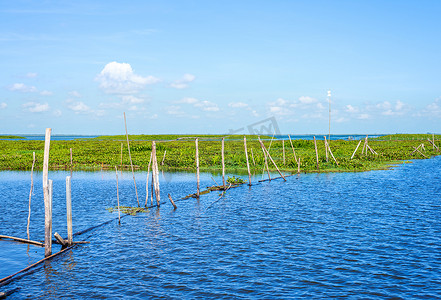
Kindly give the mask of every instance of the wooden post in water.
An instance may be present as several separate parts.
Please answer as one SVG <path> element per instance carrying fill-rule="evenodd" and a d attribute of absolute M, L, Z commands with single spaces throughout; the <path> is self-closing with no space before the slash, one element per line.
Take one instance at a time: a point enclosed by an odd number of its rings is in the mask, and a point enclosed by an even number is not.
<path fill-rule="evenodd" d="M 31 171 L 31 186 L 29 196 L 29 208 L 27 224 L 27 235 L 29 241 L 30 239 L 30 234 L 29 229 L 30 225 L 31 209 L 31 200 L 33 189 L 33 173 L 35 162 L 35 152 L 33 152 L 33 161 Z"/>
<path fill-rule="evenodd" d="M 284 166 L 286 162 L 285 159 L 285 151 L 284 140 L 282 140 L 283 155 L 283 162 Z"/>
<path fill-rule="evenodd" d="M 48 234 L 52 235 L 52 213 L 53 195 L 53 180 L 50 180 L 49 178 L 48 183 L 49 201 L 49 223 Z M 50 256 L 52 254 L 51 250 L 52 244 L 52 236 L 49 240 L 49 250 Z M 46 242 L 45 244 L 45 251 L 46 249 Z"/>
<path fill-rule="evenodd" d="M 174 208 L 175 209 L 177 209 L 177 207 L 174 202 L 170 194 L 168 194 L 168 197 L 170 201 Z"/>
<path fill-rule="evenodd" d="M 324 136 L 325 149 L 326 155 L 326 162 L 329 162 L 328 153 L 328 144 L 326 138 L 326 136 Z"/>
<path fill-rule="evenodd" d="M 319 163 L 318 152 L 316 140 L 315 136 L 313 137 L 314 141 L 315 148 L 316 158 L 317 170 L 320 171 L 319 167 Z"/>
<path fill-rule="evenodd" d="M 156 201 L 159 208 L 160 204 L 160 199 L 159 180 L 159 172 L 157 164 L 156 149 L 156 142 L 154 141 L 152 141 L 152 181 L 154 189 Z"/>
<path fill-rule="evenodd" d="M 195 157 L 196 163 L 197 181 L 197 192 L 196 194 L 199 199 L 200 193 L 200 182 L 199 165 L 199 157 L 198 142 L 198 138 L 196 138 L 195 141 L 196 152 Z"/>
<path fill-rule="evenodd" d="M 127 141 L 129 157 L 130 161 L 132 174 L 134 182 L 135 187 L 135 191 L 137 200 L 138 207 L 140 207 L 139 199 L 138 196 L 136 183 L 134 171 L 133 166 L 130 149 L 128 133 L 126 121 L 126 116 L 124 111 L 124 116 L 125 128 Z"/>
<path fill-rule="evenodd" d="M 73 237 L 72 218 L 72 209 L 71 190 L 71 177 L 67 175 L 66 180 L 66 199 L 67 219 L 67 228 L 68 244 L 70 247 L 73 243 Z"/>
<path fill-rule="evenodd" d="M 254 167 L 256 165 L 253 152 L 253 148 L 250 148 L 253 162 Z"/>
<path fill-rule="evenodd" d="M 117 202 L 118 212 L 118 216 L 119 224 L 121 224 L 120 221 L 120 212 L 119 197 L 119 192 L 118 181 L 118 177 L 117 166 L 115 166 L 116 176 L 117 193 Z"/>
<path fill-rule="evenodd" d="M 148 190 L 149 180 L 149 176 L 150 168 L 152 160 L 152 153 L 151 151 L 150 159 L 148 165 L 148 169 L 146 183 L 146 196 L 145 207 L 147 207 L 148 203 L 148 198 L 149 194 Z"/>
<path fill-rule="evenodd" d="M 263 143 L 262 142 L 260 143 L 262 151 L 264 155 L 264 165 L 265 163 L 263 171 L 262 178 L 263 180 L 264 174 L 265 168 L 266 168 L 268 176 L 269 181 L 271 181 L 271 178 L 269 170 L 267 155 L 264 149 Z M 259 136 L 259 140 L 260 142 L 260 138 Z"/>
<path fill-rule="evenodd" d="M 249 184 L 247 185 L 251 186 L 251 177 L 249 161 L 248 156 L 246 140 L 246 138 L 244 135 L 244 144 L 246 160 L 248 173 L 249 179 Z"/>
<path fill-rule="evenodd" d="M 46 257 L 51 255 L 52 229 L 51 210 L 51 202 L 49 188 L 48 172 L 49 160 L 50 142 L 51 132 L 51 128 L 46 128 L 45 137 L 44 155 L 43 166 L 43 175 L 42 173 L 43 181 L 44 204 L 45 210 L 45 255 Z"/>
<path fill-rule="evenodd" d="M 362 141 L 363 140 L 360 140 L 356 148 L 351 157 L 352 160 L 354 156 L 360 145 Z"/>
<path fill-rule="evenodd" d="M 267 154 L 267 155 L 271 161 L 282 178 L 286 181 L 286 179 L 279 169 L 274 161 L 268 151 L 265 147 L 263 143 L 260 139 L 260 138 L 259 136 L 259 141 L 262 147 Z"/>
<path fill-rule="evenodd" d="M 221 149 L 222 153 L 222 174 L 223 186 L 224 190 L 226 188 L 225 175 L 225 165 L 224 148 L 224 138 L 222 138 L 222 151 Z"/>
<path fill-rule="evenodd" d="M 166 156 L 166 150 L 165 150 L 161 164 L 162 165 L 164 165 L 164 161 Z"/>
<path fill-rule="evenodd" d="M 300 156 L 298 159 L 298 173 L 300 173 Z"/>

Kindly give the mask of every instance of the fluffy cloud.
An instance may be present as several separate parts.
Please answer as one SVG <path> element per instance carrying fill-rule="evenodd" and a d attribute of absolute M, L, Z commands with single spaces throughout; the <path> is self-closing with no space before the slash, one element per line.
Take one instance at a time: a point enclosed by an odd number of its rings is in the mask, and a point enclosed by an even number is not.
<path fill-rule="evenodd" d="M 194 104 L 198 102 L 199 102 L 199 100 L 195 98 L 187 97 L 182 99 L 178 101 L 177 102 L 177 103 L 190 104 Z"/>
<path fill-rule="evenodd" d="M 71 101 L 68 105 L 67 107 L 71 110 L 75 112 L 76 113 L 86 113 L 91 112 L 91 111 L 90 107 L 85 104 L 84 102 L 78 101 Z"/>
<path fill-rule="evenodd" d="M 38 92 L 38 89 L 34 86 L 28 86 L 22 83 L 16 83 L 12 85 L 9 88 L 10 91 L 15 91 L 29 93 Z"/>
<path fill-rule="evenodd" d="M 3 102 L 1 103 L 0 104 L 0 109 L 6 109 L 7 108 L 7 104 Z"/>
<path fill-rule="evenodd" d="M 204 111 L 213 112 L 219 111 L 219 107 L 215 103 L 208 101 L 201 101 L 197 103 L 194 106 L 199 108 Z"/>
<path fill-rule="evenodd" d="M 229 103 L 228 106 L 234 108 L 244 108 L 248 107 L 248 104 L 241 102 L 231 102 L 233 103 Z"/>
<path fill-rule="evenodd" d="M 145 77 L 138 75 L 134 73 L 130 64 L 126 63 L 110 62 L 104 68 L 96 77 L 96 81 L 100 82 L 100 88 L 104 90 L 106 93 L 115 94 L 131 94 L 136 93 L 145 88 L 147 85 L 156 83 L 160 81 L 159 79 L 153 76 L 149 76 Z"/>
<path fill-rule="evenodd" d="M 144 102 L 145 100 L 141 98 L 130 95 L 126 95 L 121 97 L 123 102 L 123 103 L 128 104 L 139 104 Z"/>
<path fill-rule="evenodd" d="M 43 112 L 48 111 L 50 107 L 48 103 L 26 102 L 28 103 L 23 104 L 22 106 L 24 110 L 35 113 Z"/>
<path fill-rule="evenodd" d="M 183 116 L 184 114 L 181 107 L 177 105 L 172 105 L 165 108 L 166 112 L 166 113 L 170 115 L 179 116 Z"/>
<path fill-rule="evenodd" d="M 305 104 L 310 104 L 318 102 L 317 99 L 307 96 L 300 96 L 302 97 L 298 97 L 300 98 L 298 99 L 300 103 Z"/>
<path fill-rule="evenodd" d="M 188 88 L 190 82 L 194 81 L 196 77 L 194 75 L 190 74 L 184 74 L 184 76 L 180 79 L 177 80 L 170 84 L 170 87 L 178 89 L 183 89 Z"/>

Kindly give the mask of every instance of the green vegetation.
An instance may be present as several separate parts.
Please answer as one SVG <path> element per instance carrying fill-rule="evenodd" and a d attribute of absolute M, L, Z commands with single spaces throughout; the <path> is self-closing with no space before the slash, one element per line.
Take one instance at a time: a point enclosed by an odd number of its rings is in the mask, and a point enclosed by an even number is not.
<path fill-rule="evenodd" d="M 123 214 L 135 215 L 138 213 L 147 213 L 148 211 L 148 209 L 147 208 L 139 207 L 134 207 L 120 206 L 120 212 Z M 110 213 L 117 212 L 118 212 L 118 207 L 109 207 L 111 208 L 106 208 Z"/>
<path fill-rule="evenodd" d="M 420 149 L 424 155 L 429 157 L 441 154 L 427 140 L 430 135 L 424 135 L 396 135 L 381 137 L 381 139 L 369 139 L 369 146 L 379 154 L 377 155 L 370 152 L 362 155 L 363 141 L 353 159 L 350 159 L 359 141 L 331 141 L 330 145 L 334 155 L 338 162 L 338 167 L 331 157 L 326 161 L 324 141 L 317 141 L 320 168 L 321 172 L 361 171 L 389 168 L 393 164 L 408 160 L 425 158 L 418 152 L 411 154 L 414 149 L 424 142 L 425 150 Z M 50 152 L 50 169 L 55 170 L 89 170 L 112 169 L 116 166 L 130 171 L 130 163 L 126 141 L 117 137 L 104 139 L 96 139 L 65 141 L 52 141 Z M 143 136 L 157 141 L 157 157 L 160 169 L 166 170 L 195 171 L 195 144 L 193 139 L 172 140 L 175 136 Z M 36 170 L 42 170 L 44 141 L 20 140 L 0 140 L 0 170 L 30 170 L 32 163 L 32 152 L 36 153 Z M 221 167 L 221 143 L 218 136 L 203 136 L 214 140 L 199 140 L 199 153 L 200 167 L 202 171 L 218 171 Z M 225 145 L 225 162 L 227 171 L 242 175 L 246 168 L 246 162 L 243 141 L 243 136 L 237 136 L 238 139 L 226 140 Z M 317 172 L 314 142 L 309 140 L 293 140 L 296 156 L 301 158 L 301 172 Z M 285 164 L 283 160 L 282 140 L 274 140 L 271 144 L 270 153 L 280 169 L 286 171 L 297 171 L 297 163 L 290 145 L 289 141 L 285 141 Z M 132 160 L 136 170 L 147 170 L 151 151 L 151 141 L 137 140 L 131 136 L 130 141 Z M 247 136 L 248 154 L 251 168 L 257 172 L 262 172 L 264 165 L 264 157 L 258 141 Z M 441 135 L 435 137 L 435 144 L 440 145 Z M 73 152 L 73 162 L 71 167 L 70 160 L 70 147 Z M 264 140 L 265 146 L 269 148 L 270 140 Z M 123 145 L 122 164 L 121 160 L 121 144 Z M 166 154 L 163 165 L 161 163 L 166 150 Z M 270 162 L 270 169 L 276 170 Z"/>
<path fill-rule="evenodd" d="M 233 185 L 234 184 L 242 184 L 246 183 L 246 180 L 242 179 L 243 178 L 232 176 L 234 177 L 228 177 L 228 179 L 226 180 L 228 183 Z"/>
<path fill-rule="evenodd" d="M 24 137 L 11 135 L 0 135 L 0 139 L 25 139 Z"/>

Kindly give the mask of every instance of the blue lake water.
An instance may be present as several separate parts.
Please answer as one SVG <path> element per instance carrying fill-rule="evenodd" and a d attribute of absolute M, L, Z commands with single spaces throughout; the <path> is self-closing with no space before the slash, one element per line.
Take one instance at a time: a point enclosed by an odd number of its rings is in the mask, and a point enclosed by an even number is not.
<path fill-rule="evenodd" d="M 37 298 L 48 299 L 68 298 L 73 299 L 90 298 L 131 299 L 160 298 L 180 299 L 195 298 L 282 299 L 351 298 L 386 299 L 441 299 L 441 157 L 396 166 L 393 170 L 355 173 L 304 174 L 288 177 L 286 182 L 279 179 L 231 189 L 220 200 L 217 192 L 203 195 L 198 199 L 176 200 L 177 210 L 167 203 L 146 213 L 124 217 L 120 225 L 115 221 L 76 238 L 92 242 L 79 246 L 37 268 L 34 272 L 0 288 L 0 292 L 20 288 L 9 299 Z M 115 172 L 74 172 L 72 180 L 74 232 L 115 218 L 118 214 L 106 212 L 105 208 L 116 205 Z M 0 172 L 0 234 L 25 237 L 30 183 L 30 172 Z M 4 277 L 43 257 L 43 249 L 2 240 L 0 244 L 0 277 Z M 160 176 L 162 199 L 169 193 L 176 199 L 196 191 L 195 175 L 191 173 L 165 173 Z M 64 185 L 67 172 L 52 172 L 49 177 L 54 180 L 53 230 L 66 237 Z M 32 199 L 31 240 L 44 239 L 41 173 L 35 175 L 35 194 Z M 124 173 L 120 179 L 120 204 L 137 206 L 131 173 Z M 145 172 L 138 172 L 136 178 L 141 205 L 145 200 Z M 212 174 L 202 174 L 202 186 L 213 185 Z M 218 183 L 222 180 L 217 173 L 213 177 Z M 252 181 L 262 178 L 258 174 Z"/>

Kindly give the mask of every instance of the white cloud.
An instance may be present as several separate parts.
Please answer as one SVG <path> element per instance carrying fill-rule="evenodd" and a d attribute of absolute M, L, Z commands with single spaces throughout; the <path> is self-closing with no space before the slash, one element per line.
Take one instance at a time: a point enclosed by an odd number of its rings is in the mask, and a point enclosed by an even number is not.
<path fill-rule="evenodd" d="M 248 104 L 241 102 L 232 102 L 228 104 L 229 107 L 236 108 L 244 108 L 248 107 Z"/>
<path fill-rule="evenodd" d="M 30 78 L 36 78 L 38 74 L 33 72 L 28 72 L 25 76 L 25 77 Z"/>
<path fill-rule="evenodd" d="M 176 80 L 170 84 L 170 87 L 178 89 L 183 89 L 188 88 L 189 84 L 189 83 L 194 81 L 196 77 L 194 75 L 190 74 L 186 73 L 188 74 L 184 74 L 184 76 L 180 79 Z"/>
<path fill-rule="evenodd" d="M 358 108 L 351 105 L 346 105 L 345 107 L 345 111 L 349 113 L 356 113 L 360 110 Z"/>
<path fill-rule="evenodd" d="M 177 102 L 177 103 L 192 104 L 198 103 L 199 101 L 198 99 L 189 97 L 187 97 L 182 99 L 178 101 Z"/>
<path fill-rule="evenodd" d="M 6 103 L 2 102 L 1 104 L 0 102 L 0 109 L 6 109 L 8 105 Z"/>
<path fill-rule="evenodd" d="M 305 104 L 309 104 L 316 103 L 317 101 L 317 99 L 307 96 L 300 96 L 302 97 L 298 97 L 300 98 L 298 99 L 300 103 Z"/>
<path fill-rule="evenodd" d="M 194 106 L 199 108 L 203 110 L 203 111 L 207 111 L 212 112 L 219 111 L 219 107 L 215 103 L 208 101 L 203 101 L 196 103 Z"/>
<path fill-rule="evenodd" d="M 67 107 L 71 110 L 78 114 L 81 113 L 88 113 L 92 112 L 92 111 L 89 106 L 87 106 L 84 102 L 80 101 L 76 101 L 68 100 L 67 103 L 69 103 Z"/>
<path fill-rule="evenodd" d="M 141 98 L 130 95 L 125 95 L 127 96 L 121 96 L 123 103 L 134 104 L 139 104 L 144 102 L 145 100 Z"/>
<path fill-rule="evenodd" d="M 53 95 L 53 93 L 49 91 L 43 90 L 45 91 L 42 91 L 41 90 L 40 95 L 45 96 L 49 96 Z"/>
<path fill-rule="evenodd" d="M 74 97 L 79 98 L 81 97 L 81 94 L 79 92 L 75 91 L 71 91 L 70 93 L 69 91 L 69 95 Z"/>
<path fill-rule="evenodd" d="M 28 86 L 22 83 L 16 83 L 12 85 L 9 88 L 10 91 L 16 91 L 28 93 L 38 92 L 38 89 L 34 86 Z"/>
<path fill-rule="evenodd" d="M 136 93 L 145 88 L 146 85 L 152 84 L 156 83 L 160 81 L 157 77 L 151 76 L 143 77 L 134 73 L 130 64 L 126 63 L 110 62 L 103 69 L 96 77 L 96 81 L 100 82 L 100 86 L 106 93 L 117 94 L 131 94 Z"/>
<path fill-rule="evenodd" d="M 49 109 L 50 108 L 48 103 L 26 102 L 28 103 L 23 104 L 22 106 L 24 110 L 31 112 L 35 112 L 35 113 L 48 111 Z"/>
<path fill-rule="evenodd" d="M 180 116 L 184 115 L 184 113 L 181 108 L 181 107 L 176 105 L 172 105 L 165 108 L 166 109 L 166 113 L 172 115 L 176 116 Z"/>

